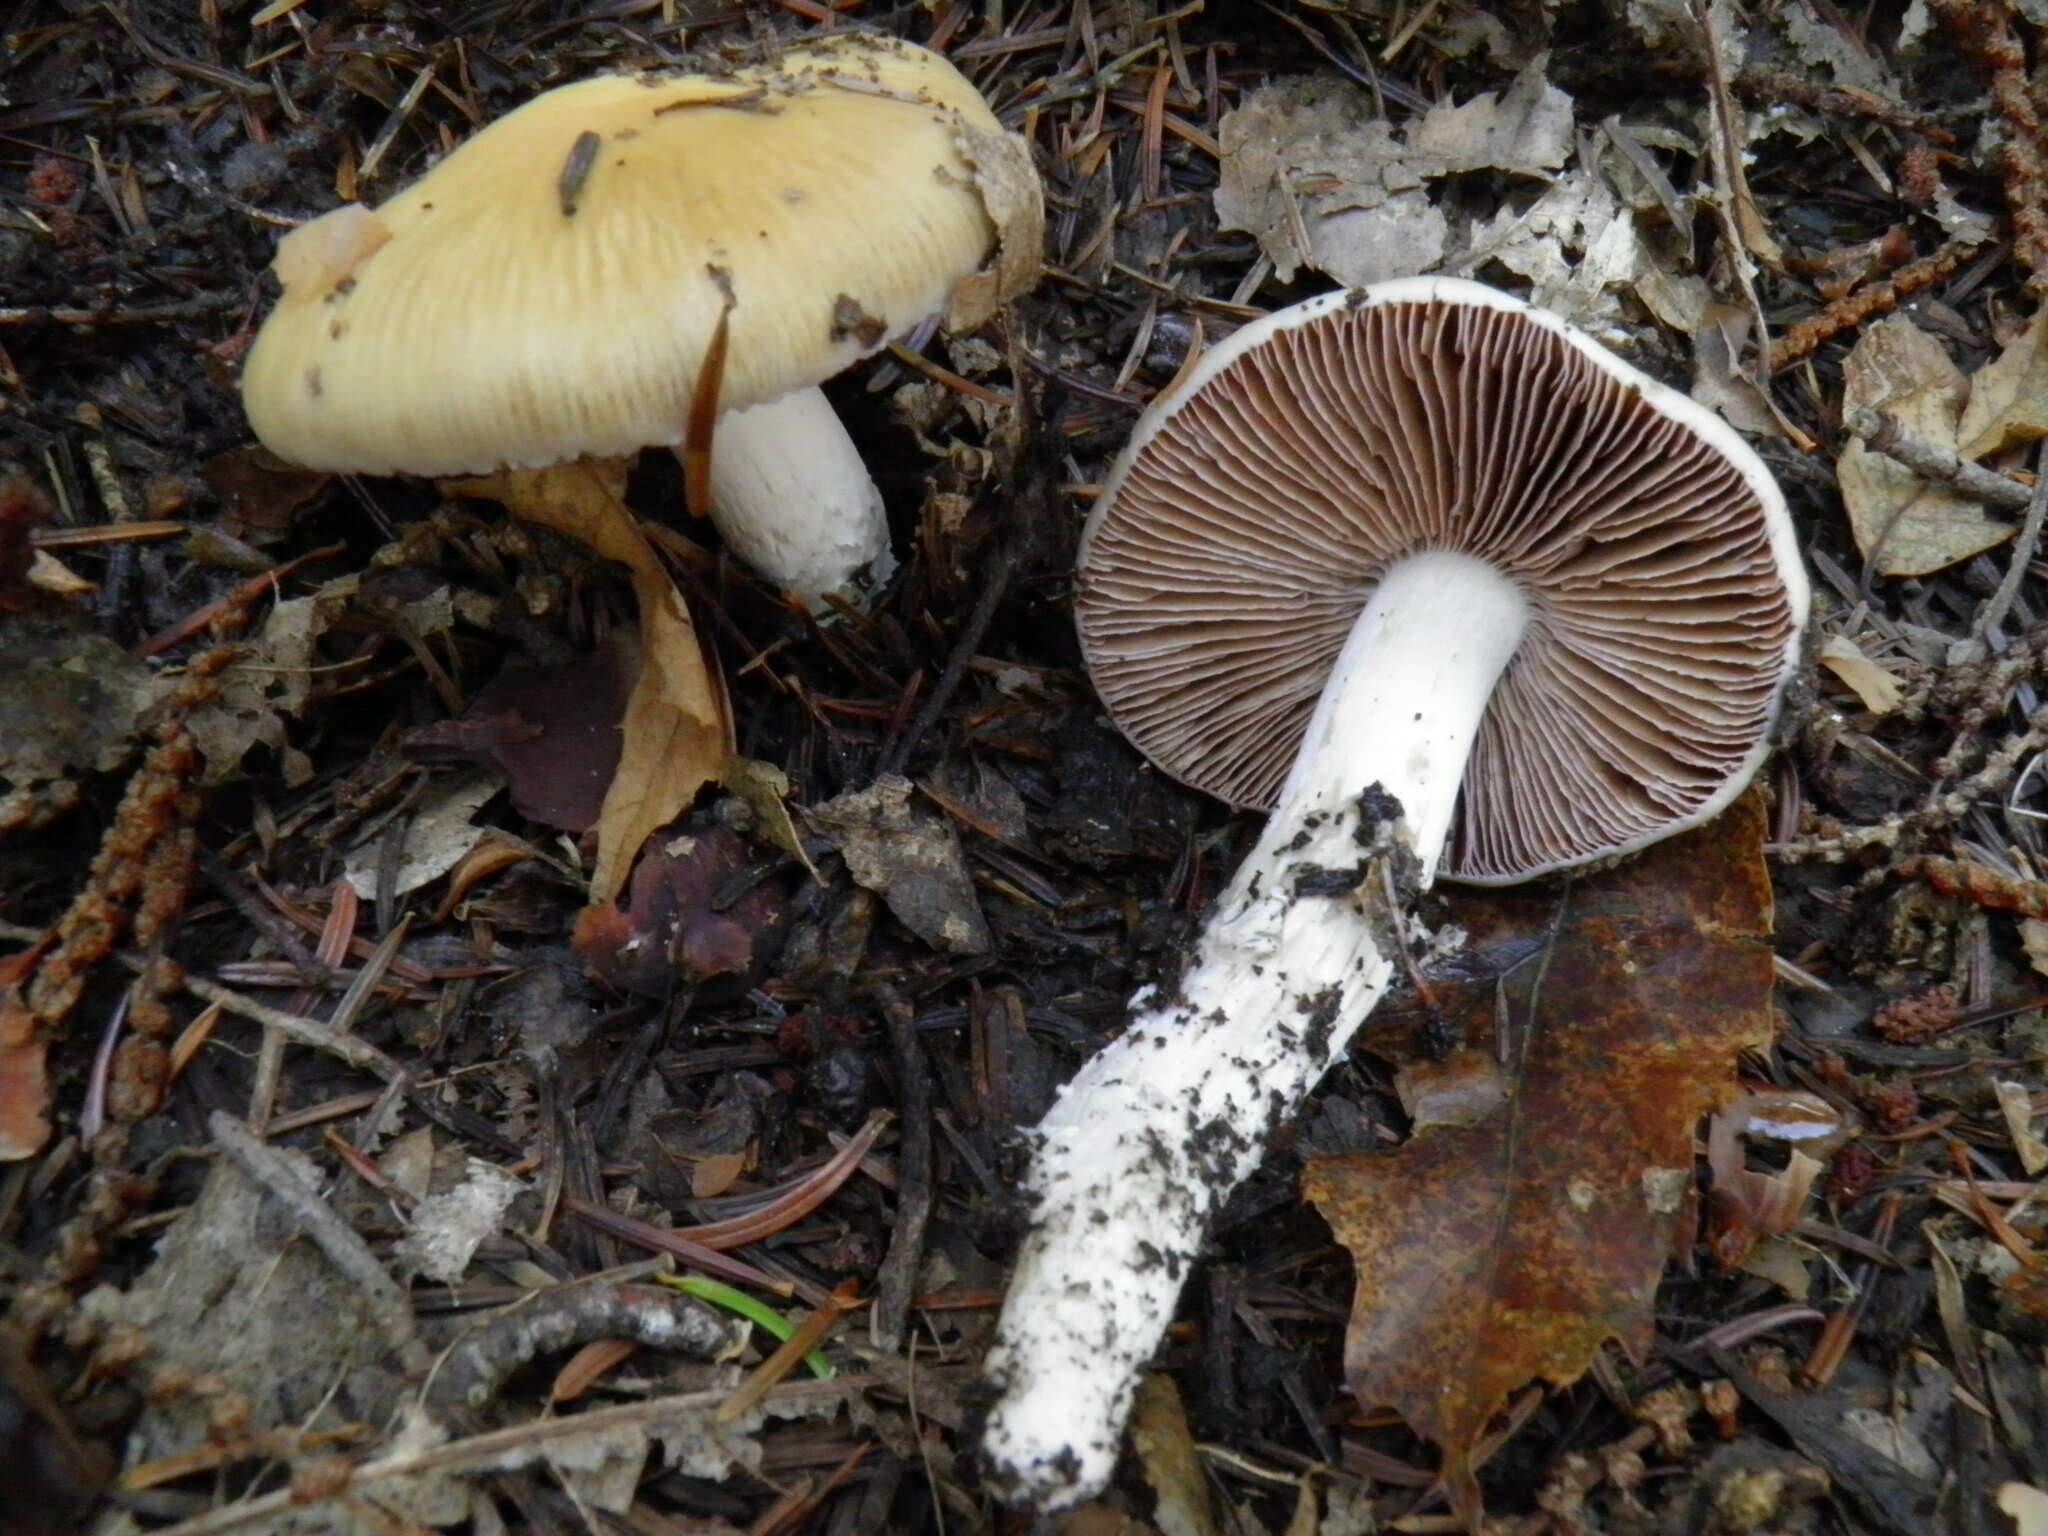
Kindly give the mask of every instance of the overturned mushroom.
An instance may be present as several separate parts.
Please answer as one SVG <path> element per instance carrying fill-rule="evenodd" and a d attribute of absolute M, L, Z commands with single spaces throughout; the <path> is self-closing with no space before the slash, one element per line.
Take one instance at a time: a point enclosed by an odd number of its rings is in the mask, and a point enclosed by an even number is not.
<path fill-rule="evenodd" d="M 893 569 L 881 499 L 818 384 L 934 314 L 956 328 L 977 327 L 1036 278 L 1041 202 L 1028 147 L 1002 129 L 971 85 L 938 55 L 902 42 L 860 34 L 812 41 L 768 61 L 723 73 L 610 75 L 551 90 L 485 129 L 374 211 L 351 203 L 283 239 L 275 266 L 285 292 L 252 346 L 242 382 L 246 412 L 265 445 L 291 462 L 329 471 L 456 476 L 630 454 L 648 445 L 684 445 L 700 391 L 718 405 L 710 488 L 714 521 L 739 556 L 814 605 L 827 593 L 864 600 Z"/>
<path fill-rule="evenodd" d="M 1035 1209 L 987 1367 L 999 1394 L 984 1441 L 998 1484 L 1014 1498 L 1053 1507 L 1094 1492 L 1109 1478 L 1136 1371 L 1158 1345 L 1211 1217 L 1373 1009 L 1413 931 L 1404 909 L 1433 876 L 1506 883 L 1637 848 L 1713 816 L 1757 769 L 1806 613 L 1807 589 L 1782 500 L 1761 463 L 1724 423 L 1545 313 L 1470 281 L 1417 278 L 1316 298 L 1247 326 L 1203 359 L 1185 386 L 1149 409 L 1113 470 L 1083 539 L 1077 622 L 1100 696 L 1131 739 L 1165 770 L 1236 805 L 1274 808 L 1178 978 L 1137 996 L 1128 1029 L 1080 1070 L 1037 1130 L 1029 1190 Z"/>

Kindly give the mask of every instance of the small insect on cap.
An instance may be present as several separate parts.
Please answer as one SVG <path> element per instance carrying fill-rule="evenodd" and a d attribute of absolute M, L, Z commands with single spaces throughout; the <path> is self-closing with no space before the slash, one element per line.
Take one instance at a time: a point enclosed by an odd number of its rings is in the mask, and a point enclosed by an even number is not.
<path fill-rule="evenodd" d="M 825 39 L 725 73 L 611 75 L 551 90 L 483 130 L 375 211 L 347 204 L 285 236 L 273 265 L 285 292 L 251 347 L 243 378 L 244 407 L 262 443 L 288 461 L 328 471 L 452 475 L 549 464 L 682 442 L 701 365 L 723 315 L 730 326 L 719 406 L 738 410 L 820 382 L 937 312 L 955 329 L 977 326 L 1036 277 L 1043 214 L 1027 146 L 1004 131 L 971 85 L 940 56 L 906 43 L 859 34 Z"/>
<path fill-rule="evenodd" d="M 1710 817 L 1741 791 L 1767 750 L 1775 706 L 1796 660 L 1809 592 L 1784 500 L 1759 458 L 1712 412 L 1636 370 L 1555 316 L 1473 281 L 1417 277 L 1321 296 L 1249 324 L 1204 357 L 1187 384 L 1149 409 L 1111 474 L 1082 539 L 1076 621 L 1095 687 L 1124 733 L 1166 772 L 1238 806 L 1272 806 L 1333 664 L 1385 571 L 1411 554 L 1442 550 L 1481 558 L 1513 582 L 1529 605 L 1528 629 L 1491 695 L 1462 780 L 1460 808 L 1441 874 L 1501 884 L 1637 848 Z"/>

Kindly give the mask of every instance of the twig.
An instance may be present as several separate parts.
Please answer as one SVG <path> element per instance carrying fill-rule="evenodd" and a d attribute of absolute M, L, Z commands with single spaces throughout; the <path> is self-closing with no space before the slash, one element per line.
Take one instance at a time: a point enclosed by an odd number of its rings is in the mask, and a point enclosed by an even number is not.
<path fill-rule="evenodd" d="M 418 1335 L 409 1299 L 376 1259 L 358 1233 L 346 1223 L 304 1182 L 298 1167 L 278 1150 L 260 1141 L 232 1116 L 217 1110 L 209 1118 L 211 1134 L 237 1168 L 281 1204 L 332 1264 L 362 1290 L 372 1315 L 410 1375 L 424 1378 L 434 1358 Z"/>
<path fill-rule="evenodd" d="M 740 1341 L 744 1324 L 727 1320 L 695 1298 L 654 1286 L 606 1282 L 573 1284 L 545 1291 L 488 1316 L 457 1339 L 437 1372 L 428 1393 L 429 1409 L 481 1408 L 512 1373 L 544 1353 L 560 1351 L 601 1338 L 624 1338 L 655 1348 L 685 1352 L 711 1359 L 723 1359 Z"/>
<path fill-rule="evenodd" d="M 211 295 L 201 298 L 149 306 L 113 307 L 105 309 L 36 306 L 0 307 L 0 326 L 112 326 L 136 324 L 160 324 L 202 318 L 228 310 L 241 301 L 234 295 Z"/>
<path fill-rule="evenodd" d="M 419 1450 L 411 1445 L 360 1466 L 334 1493 L 356 1496 L 410 1479 L 462 1472 L 474 1473 L 527 1466 L 548 1447 L 566 1442 L 606 1445 L 609 1436 L 653 1435 L 667 1428 L 690 1430 L 701 1427 L 728 1393 L 721 1388 L 529 1422 Z M 284 1489 L 204 1514 L 158 1532 L 156 1536 L 228 1536 L 235 1532 L 275 1529 L 282 1518 L 303 1511 L 311 1501 L 306 1489 Z M 827 1381 L 790 1381 L 772 1391 L 764 1406 L 770 1410 L 808 1411 L 814 1405 L 847 1401 L 875 1384 L 875 1377 L 846 1375 Z"/>
<path fill-rule="evenodd" d="M 1980 611 L 1972 631 L 1980 641 L 2002 628 L 2038 547 L 2044 519 L 2048 517 L 2048 447 L 2036 453 L 2035 481 L 2025 515 L 2009 556 L 2007 568 L 1997 589 Z"/>
<path fill-rule="evenodd" d="M 397 1061 L 373 1045 L 333 1029 L 320 1021 L 272 1008 L 207 978 L 187 975 L 182 978 L 183 989 L 207 1001 L 220 1003 L 226 1011 L 282 1032 L 295 1041 L 320 1050 L 389 1081 L 405 1078 L 407 1072 Z M 44 937 L 44 930 L 0 920 L 0 939 L 34 943 Z M 109 957 L 139 974 L 150 968 L 151 958 L 135 951 L 116 951 Z"/>
<path fill-rule="evenodd" d="M 913 1009 L 891 989 L 883 988 L 881 999 L 894 1054 L 902 1123 L 897 1214 L 890 1245 L 877 1277 L 871 1336 L 878 1347 L 893 1352 L 902 1346 L 922 1259 L 925 1233 L 932 1206 L 930 1081 L 927 1064 L 915 1031 Z"/>
<path fill-rule="evenodd" d="M 1924 479 L 1942 483 L 1962 495 L 1998 511 L 2026 512 L 2035 497 L 2028 487 L 1998 472 L 1962 458 L 1953 451 L 1909 433 L 1888 413 L 1859 405 L 1844 412 L 1844 426 L 1871 449 L 1913 470 Z M 2018 561 L 2014 567 L 2023 570 L 2025 561 Z"/>

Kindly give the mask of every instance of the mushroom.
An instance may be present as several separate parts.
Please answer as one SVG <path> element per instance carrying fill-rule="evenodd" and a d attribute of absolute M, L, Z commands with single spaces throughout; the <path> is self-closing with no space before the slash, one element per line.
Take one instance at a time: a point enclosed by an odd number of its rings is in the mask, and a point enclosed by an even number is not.
<path fill-rule="evenodd" d="M 1126 734 L 1163 770 L 1236 806 L 1273 808 L 1262 835 L 1220 897 L 1180 976 L 1137 995 L 1126 1031 L 1081 1068 L 1036 1130 L 1027 1187 L 1034 1211 L 986 1367 L 998 1396 L 983 1441 L 998 1486 L 1015 1499 L 1053 1508 L 1099 1491 L 1111 1473 L 1137 1370 L 1158 1345 L 1211 1218 L 1375 1006 L 1406 946 L 1427 944 L 1409 909 L 1434 876 L 1503 884 L 1636 849 L 1715 815 L 1758 768 L 1804 621 L 1808 593 L 1783 500 L 1759 460 L 1723 422 L 1548 314 L 1474 282 L 1425 277 L 1321 296 L 1251 323 L 1204 357 L 1183 386 L 1148 409 L 1112 471 L 1082 539 L 1077 624 L 1100 697 Z"/>
<path fill-rule="evenodd" d="M 934 314 L 956 329 L 977 327 L 1036 278 L 1043 210 L 1028 145 L 1002 128 L 972 86 L 937 54 L 897 40 L 857 34 L 810 41 L 767 61 L 718 73 L 609 75 L 550 90 L 478 133 L 374 212 L 350 203 L 286 235 L 274 266 L 285 291 L 251 347 L 243 379 L 244 407 L 262 443 L 290 462 L 328 471 L 454 476 L 535 467 L 685 443 L 699 386 L 719 404 L 710 480 L 714 522 L 736 554 L 814 606 L 829 593 L 859 600 L 879 589 L 893 567 L 881 498 L 818 384 Z"/>

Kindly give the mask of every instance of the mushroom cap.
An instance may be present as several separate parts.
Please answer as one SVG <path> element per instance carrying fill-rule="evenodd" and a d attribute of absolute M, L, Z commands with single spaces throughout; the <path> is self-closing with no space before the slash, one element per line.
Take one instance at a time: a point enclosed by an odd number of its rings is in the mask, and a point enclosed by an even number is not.
<path fill-rule="evenodd" d="M 285 291 L 250 349 L 243 377 L 244 405 L 259 439 L 288 461 L 330 471 L 451 475 L 625 454 L 682 440 L 705 351 L 731 304 L 720 409 L 742 408 L 818 383 L 942 309 L 955 327 L 974 327 L 1036 278 L 1043 211 L 1028 146 L 1004 131 L 972 86 L 939 55 L 892 39 L 849 33 L 722 73 L 609 75 L 550 90 L 482 130 L 373 212 L 348 204 L 284 236 L 273 264 Z"/>
<path fill-rule="evenodd" d="M 1476 282 L 1422 277 L 1320 296 L 1247 325 L 1203 357 L 1187 383 L 1149 408 L 1113 469 L 1082 538 L 1076 619 L 1097 691 L 1126 735 L 1165 772 L 1239 807 L 1272 806 L 1334 660 L 1383 572 L 1411 552 L 1450 549 L 1487 559 L 1519 585 L 1531 606 L 1527 632 L 1492 696 L 1466 769 L 1442 875 L 1475 883 L 1506 883 L 1640 847 L 1712 816 L 1740 792 L 1768 749 L 1769 724 L 1797 654 L 1810 594 L 1783 499 L 1761 461 L 1718 416 L 1637 371 L 1556 317 Z"/>

